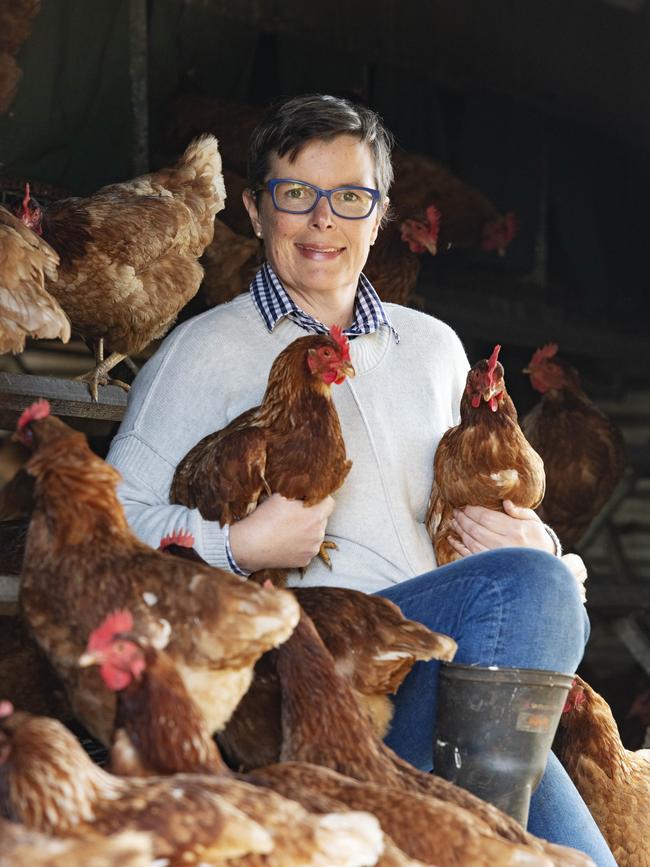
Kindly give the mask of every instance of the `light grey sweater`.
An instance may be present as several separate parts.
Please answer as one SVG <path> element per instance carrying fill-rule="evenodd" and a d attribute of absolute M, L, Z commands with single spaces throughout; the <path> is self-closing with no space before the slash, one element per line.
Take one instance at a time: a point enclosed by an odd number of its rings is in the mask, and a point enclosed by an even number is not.
<path fill-rule="evenodd" d="M 336 496 L 336 507 L 328 522 L 327 536 L 339 545 L 332 553 L 333 571 L 329 571 L 318 557 L 313 560 L 300 581 L 301 586 L 325 585 L 350 587 L 370 593 L 435 568 L 435 558 L 424 520 L 432 482 L 434 452 L 443 433 L 458 421 L 460 399 L 469 367 L 462 345 L 450 327 L 432 317 L 400 306 L 388 304 L 384 306 L 401 340 L 397 344 L 389 327 L 350 340 L 351 356 L 357 376 L 332 389 L 352 470 Z M 196 550 L 212 565 L 228 570 L 224 531 L 217 523 L 203 520 L 197 510 L 169 504 L 169 489 L 177 463 L 204 435 L 222 428 L 240 413 L 261 401 L 272 361 L 286 345 L 306 332 L 286 317 L 269 333 L 248 292 L 197 317 L 174 330 L 138 375 L 130 393 L 127 412 L 107 458 L 124 477 L 119 492 L 129 523 L 138 536 L 153 547 L 170 531 L 187 528 L 194 536 Z M 296 584 L 297 571 L 289 581 Z"/>

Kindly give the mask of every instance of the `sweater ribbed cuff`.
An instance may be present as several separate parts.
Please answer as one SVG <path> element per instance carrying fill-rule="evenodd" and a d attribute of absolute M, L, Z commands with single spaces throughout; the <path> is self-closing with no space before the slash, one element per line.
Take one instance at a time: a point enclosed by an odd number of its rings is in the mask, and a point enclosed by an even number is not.
<path fill-rule="evenodd" d="M 216 521 L 203 521 L 202 526 L 202 550 L 198 552 L 210 565 L 228 571 L 234 571 L 231 567 L 228 559 L 227 546 L 227 534 L 224 527 L 222 529 Z"/>

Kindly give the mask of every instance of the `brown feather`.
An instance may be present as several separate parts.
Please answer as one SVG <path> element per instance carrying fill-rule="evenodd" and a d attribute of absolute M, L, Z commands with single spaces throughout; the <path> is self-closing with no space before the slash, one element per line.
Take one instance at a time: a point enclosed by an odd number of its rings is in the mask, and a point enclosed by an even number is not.
<path fill-rule="evenodd" d="M 540 857 L 546 863 L 585 865 L 592 864 L 588 857 L 565 847 L 555 847 L 527 833 L 515 820 L 468 792 L 432 774 L 423 773 L 398 757 L 374 736 L 365 717 L 356 704 L 350 687 L 340 675 L 309 618 L 303 613 L 299 623 L 289 639 L 276 651 L 282 690 L 282 724 L 283 738 L 281 758 L 283 762 L 299 761 L 323 766 L 360 781 L 372 782 L 382 787 L 423 795 L 446 803 L 451 817 L 461 807 L 461 815 L 472 814 L 471 822 L 481 835 L 527 848 L 531 858 Z M 448 842 L 450 863 L 463 863 L 452 861 L 462 836 L 457 824 L 447 830 L 454 836 Z M 477 843 L 477 858 L 482 850 L 482 843 Z M 511 863 L 503 850 L 504 863 Z M 512 851 L 509 857 L 517 857 Z"/>
<path fill-rule="evenodd" d="M 114 699 L 99 688 L 98 674 L 75 667 L 88 636 L 105 614 L 107 606 L 127 608 L 148 623 L 165 618 L 173 629 L 174 640 L 168 649 L 212 730 L 221 727 L 248 686 L 256 658 L 290 634 L 298 615 L 295 600 L 288 594 L 261 588 L 220 570 L 165 555 L 146 546 L 129 530 L 115 490 L 120 475 L 90 450 L 83 436 L 57 419 L 47 417 L 29 424 L 36 452 L 27 467 L 35 477 L 36 503 L 28 534 L 23 570 L 20 603 L 35 635 L 65 685 L 75 713 L 94 734 L 108 744 L 114 720 Z M 221 706 L 215 707 L 215 689 L 224 697 Z"/>
<path fill-rule="evenodd" d="M 607 502 L 623 475 L 626 462 L 625 446 L 621 432 L 612 422 L 589 398 L 582 389 L 577 372 L 557 357 L 552 363 L 562 369 L 563 386 L 546 391 L 541 400 L 523 419 L 522 426 L 528 440 L 544 460 L 547 480 L 547 490 L 538 511 L 539 516 L 554 529 L 565 547 L 571 548 L 578 542 L 592 521 Z"/>
<path fill-rule="evenodd" d="M 170 491 L 170 501 L 199 509 L 205 519 L 218 520 L 221 525 L 243 518 L 255 508 L 264 494 L 275 493 L 312 505 L 340 489 L 352 464 L 347 460 L 337 412 L 331 400 L 331 387 L 309 371 L 307 360 L 309 351 L 324 347 L 332 348 L 339 357 L 340 347 L 329 334 L 303 336 L 292 342 L 277 356 L 270 370 L 267 387 L 261 404 L 246 411 L 221 430 L 206 436 L 185 455 L 176 468 Z M 253 572 L 253 579 L 261 583 L 268 579 L 280 586 L 286 581 L 288 569 Z"/>
<path fill-rule="evenodd" d="M 134 354 L 167 331 L 182 308 L 197 292 L 204 272 L 198 260 L 213 237 L 215 214 L 223 208 L 225 197 L 219 152 L 213 136 L 203 136 L 190 144 L 176 165 L 125 183 L 111 185 L 84 199 L 64 199 L 47 207 L 43 223 L 43 235 L 61 256 L 58 278 L 48 283 L 48 288 L 56 297 L 70 318 L 74 330 L 89 340 L 105 339 L 108 350 L 126 355 Z"/>
<path fill-rule="evenodd" d="M 475 505 L 499 511 L 505 499 L 510 499 L 519 507 L 536 508 L 544 495 L 545 481 L 543 461 L 526 439 L 517 421 L 517 412 L 505 388 L 502 366 L 497 362 L 496 379 L 490 387 L 491 400 L 485 400 L 478 385 L 485 375 L 488 360 L 480 360 L 469 371 L 460 409 L 461 421 L 444 434 L 438 445 L 434 459 L 434 480 L 426 520 L 427 529 L 434 543 L 436 561 L 440 566 L 460 557 L 448 541 L 454 509 Z"/>
<path fill-rule="evenodd" d="M 561 718 L 561 760 L 599 827 L 620 867 L 648 867 L 650 860 L 648 841 L 650 833 L 650 762 L 642 750 L 637 753 L 625 749 L 621 741 L 617 726 L 607 702 L 577 675 Z"/>
<path fill-rule="evenodd" d="M 66 343 L 70 336 L 70 323 L 58 302 L 45 288 L 45 277 L 51 280 L 56 278 L 59 257 L 49 245 L 4 208 L 0 206 L 0 354 L 7 352 L 17 353 L 23 351 L 26 337 L 45 338 L 59 338 Z"/>

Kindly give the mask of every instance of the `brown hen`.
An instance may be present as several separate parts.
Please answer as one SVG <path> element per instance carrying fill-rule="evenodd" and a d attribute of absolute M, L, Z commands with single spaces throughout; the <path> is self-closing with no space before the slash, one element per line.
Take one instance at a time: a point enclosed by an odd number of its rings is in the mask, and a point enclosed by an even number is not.
<path fill-rule="evenodd" d="M 295 802 L 238 780 L 207 775 L 189 774 L 141 778 L 113 776 L 94 764 L 73 735 L 57 721 L 20 712 L 7 713 L 7 702 L 0 703 L 0 789 L 5 795 L 1 806 L 7 818 L 24 823 L 27 828 L 56 836 L 89 838 L 106 837 L 124 829 L 151 833 L 154 857 L 168 859 L 168 867 L 181 867 L 190 863 L 210 865 L 240 864 L 245 867 L 365 867 L 376 863 L 383 847 L 383 837 L 377 819 L 364 812 L 312 816 Z"/>
<path fill-rule="evenodd" d="M 405 618 L 397 606 L 389 600 L 350 589 L 323 587 L 292 589 L 302 608 L 311 617 L 320 636 L 333 658 L 338 672 L 350 685 L 359 704 L 366 714 L 375 734 L 381 738 L 387 733 L 393 713 L 393 705 L 388 694 L 394 694 L 417 661 L 452 660 L 456 650 L 456 642 L 448 636 L 433 632 L 423 625 Z M 256 663 L 253 682 L 219 736 L 219 740 L 229 759 L 239 766 L 253 769 L 279 760 L 281 745 L 281 695 L 275 653 L 266 653 Z"/>
<path fill-rule="evenodd" d="M 90 384 L 92 396 L 96 401 L 98 384 L 107 384 L 109 371 L 124 358 L 139 351 L 167 332 L 186 303 L 196 294 L 204 273 L 198 260 L 213 237 L 215 215 L 224 207 L 225 195 L 217 139 L 205 134 L 191 143 L 175 166 L 130 181 L 106 186 L 89 198 L 71 198 L 52 203 L 44 212 L 32 202 L 24 205 L 22 220 L 43 235 L 60 256 L 59 276 L 46 285 L 70 318 L 73 329 L 94 347 L 97 367 L 84 377 Z M 112 354 L 104 360 L 104 349 L 108 348 Z"/>
<path fill-rule="evenodd" d="M 548 344 L 535 352 L 525 372 L 530 374 L 531 385 L 542 394 L 541 401 L 523 418 L 522 427 L 529 441 L 544 460 L 547 483 L 545 496 L 537 511 L 541 518 L 556 531 L 563 545 L 570 548 L 576 544 L 608 500 L 623 475 L 626 462 L 625 446 L 621 432 L 605 414 L 591 401 L 582 388 L 578 372 L 557 355 L 557 344 Z"/>
<path fill-rule="evenodd" d="M 461 423 L 447 431 L 439 442 L 434 459 L 434 480 L 426 520 L 427 529 L 433 541 L 437 565 L 443 565 L 461 557 L 447 539 L 452 533 L 453 510 L 473 504 L 501 512 L 504 499 L 510 499 L 516 506 L 535 509 L 544 497 L 545 481 L 543 461 L 528 442 L 518 424 L 516 409 L 506 390 L 503 365 L 497 360 L 500 346 L 496 346 L 490 358 L 479 361 L 469 370 L 460 408 Z"/>
<path fill-rule="evenodd" d="M 347 338 L 338 326 L 333 326 L 330 334 L 317 334 L 298 338 L 281 351 L 272 364 L 262 404 L 245 411 L 221 430 L 206 436 L 185 455 L 176 468 L 170 491 L 170 502 L 198 509 L 205 520 L 216 520 L 223 526 L 242 519 L 252 512 L 264 496 L 274 493 L 312 505 L 339 490 L 350 470 L 351 462 L 347 459 L 338 416 L 332 400 L 331 387 L 354 375 Z M 289 569 L 265 569 L 253 573 L 251 577 L 260 583 L 270 579 L 277 587 L 285 584 Z M 321 556 L 329 564 L 327 549 L 335 546 L 326 540 L 321 547 Z"/>
<path fill-rule="evenodd" d="M 415 294 L 420 268 L 420 254 L 427 250 L 435 256 L 439 227 L 439 215 L 435 208 L 431 207 L 427 216 L 427 225 L 409 219 L 400 224 L 399 219 L 392 221 L 381 229 L 371 250 L 364 268 L 364 272 L 384 302 L 423 307 L 423 301 Z"/>
<path fill-rule="evenodd" d="M 556 865 L 592 865 L 591 859 L 576 850 L 550 844 L 526 832 L 514 819 L 465 790 L 433 774 L 424 773 L 401 759 L 374 735 L 349 686 L 336 670 L 334 663 L 305 612 L 289 640 L 276 651 L 282 691 L 282 762 L 298 761 L 324 766 L 357 780 L 375 783 L 381 787 L 428 796 L 446 803 L 446 807 L 462 807 L 463 816 L 467 810 L 480 834 L 530 848 L 525 857 L 548 859 Z M 457 825 L 450 825 L 448 846 L 453 853 L 464 847 L 463 836 Z"/>
<path fill-rule="evenodd" d="M 70 336 L 70 323 L 59 303 L 45 288 L 45 277 L 51 282 L 56 280 L 59 257 L 52 247 L 4 208 L 0 206 L 0 353 L 22 353 L 27 337 L 58 339 L 67 342 Z"/>
<path fill-rule="evenodd" d="M 620 867 L 650 867 L 650 753 L 646 750 L 635 753 L 625 749 L 621 741 L 616 723 L 608 703 L 582 679 L 576 675 L 561 717 L 561 761 L 592 814 Z"/>
<path fill-rule="evenodd" d="M 238 234 L 217 218 L 214 223 L 214 239 L 207 247 L 201 260 L 205 272 L 201 289 L 206 306 L 211 307 L 231 300 L 239 294 L 247 290 L 261 262 L 261 252 L 259 240 Z"/>
<path fill-rule="evenodd" d="M 451 173 L 445 165 L 428 157 L 410 153 L 398 149 L 393 152 L 395 180 L 390 192 L 391 205 L 401 222 L 410 218 L 425 226 L 428 221 L 427 208 L 434 205 L 439 213 L 440 227 L 438 238 L 438 249 L 442 252 L 452 249 L 479 248 L 485 252 L 497 251 L 501 256 L 515 235 L 517 228 L 515 216 L 509 212 L 504 217 L 482 193 Z"/>
<path fill-rule="evenodd" d="M 131 533 L 116 493 L 119 473 L 90 451 L 85 437 L 49 414 L 49 405 L 44 400 L 27 409 L 18 423 L 18 437 L 36 452 L 27 465 L 35 480 L 36 502 L 27 537 L 20 597 L 21 606 L 37 640 L 64 683 L 75 714 L 94 735 L 108 744 L 114 721 L 114 700 L 99 688 L 98 674 L 79 670 L 75 665 L 88 637 L 109 606 L 124 606 L 154 628 L 164 619 L 174 631 L 169 651 L 212 732 L 222 727 L 250 683 L 254 663 L 262 653 L 287 638 L 298 618 L 298 606 L 291 594 L 265 589 L 215 568 L 171 557 L 146 546 Z"/>
<path fill-rule="evenodd" d="M 59 721 L 15 711 L 6 701 L 0 704 L 0 788 L 3 792 L 2 809 L 6 818 L 23 823 L 28 829 L 55 836 L 89 838 L 106 837 L 126 829 L 151 833 L 154 857 L 168 857 L 170 867 L 193 861 L 221 865 L 223 858 L 273 851 L 273 839 L 261 826 L 218 794 L 206 788 L 201 777 L 181 776 L 140 779 L 119 778 L 109 774 L 93 763 L 74 736 Z"/>
<path fill-rule="evenodd" d="M 105 839 L 91 840 L 60 839 L 29 830 L 20 823 L 0 819 L 0 867 L 150 867 L 153 859 L 150 835 L 134 831 L 126 831 Z"/>
<path fill-rule="evenodd" d="M 114 770 L 131 774 L 209 771 L 222 776 L 232 776 L 224 765 L 215 743 L 210 737 L 169 657 L 161 650 L 149 646 L 146 638 L 133 633 L 133 618 L 126 612 L 115 612 L 90 637 L 88 648 L 79 663 L 101 665 L 102 678 L 109 688 L 118 690 L 118 710 L 115 739 L 111 754 Z M 319 812 L 338 810 L 369 810 L 377 816 L 385 833 L 409 855 L 443 867 L 454 865 L 478 865 L 531 863 L 543 865 L 551 862 L 494 837 L 489 827 L 462 809 L 424 795 L 353 780 L 322 767 L 301 763 L 287 763 L 261 769 L 240 779 L 269 788 L 301 803 L 305 808 Z M 391 859 L 404 858 L 404 853 L 389 846 Z M 382 858 L 379 864 L 391 863 Z"/>

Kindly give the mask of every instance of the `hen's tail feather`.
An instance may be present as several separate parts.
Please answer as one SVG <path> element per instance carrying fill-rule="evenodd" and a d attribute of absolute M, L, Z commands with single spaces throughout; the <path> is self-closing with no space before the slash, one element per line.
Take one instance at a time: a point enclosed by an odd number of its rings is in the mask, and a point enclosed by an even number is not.
<path fill-rule="evenodd" d="M 226 191 L 222 171 L 222 162 L 218 147 L 218 140 L 212 134 L 205 134 L 195 139 L 190 143 L 174 168 L 170 170 L 167 182 L 168 188 L 182 196 L 185 189 L 190 194 L 197 185 L 202 186 L 210 183 L 213 187 L 213 194 L 216 205 L 215 215 L 225 207 Z"/>

